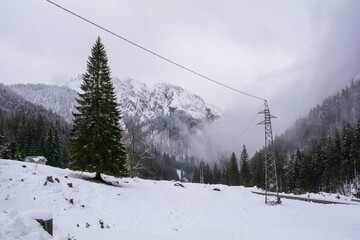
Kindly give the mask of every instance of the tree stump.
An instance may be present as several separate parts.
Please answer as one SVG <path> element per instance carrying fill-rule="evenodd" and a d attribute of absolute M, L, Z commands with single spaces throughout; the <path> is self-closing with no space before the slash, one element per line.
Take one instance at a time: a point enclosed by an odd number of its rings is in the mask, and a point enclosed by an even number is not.
<path fill-rule="evenodd" d="M 35 219 L 36 221 L 40 223 L 40 224 L 44 229 L 46 231 L 51 235 L 53 236 L 53 219 L 44 220 L 42 219 Z"/>

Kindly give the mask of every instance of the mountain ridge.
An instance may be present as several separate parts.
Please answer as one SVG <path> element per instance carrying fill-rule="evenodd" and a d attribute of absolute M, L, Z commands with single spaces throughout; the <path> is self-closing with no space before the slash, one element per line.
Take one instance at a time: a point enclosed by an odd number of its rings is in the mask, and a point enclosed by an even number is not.
<path fill-rule="evenodd" d="M 186 90 L 179 86 L 163 82 L 156 83 L 151 87 L 147 86 L 144 82 L 130 78 L 122 79 L 113 76 L 113 83 L 120 108 L 123 117 L 120 123 L 126 134 L 128 130 L 125 122 L 133 121 L 138 122 L 141 126 L 142 131 L 146 133 L 147 142 L 151 144 L 159 152 L 175 156 L 178 160 L 182 160 L 191 158 L 193 150 L 191 145 L 191 137 L 202 131 L 202 123 L 210 123 L 221 118 L 221 110 L 212 105 L 208 105 L 201 97 Z M 66 85 L 61 87 L 41 84 L 21 84 L 11 85 L 8 87 L 24 98 L 32 102 L 43 106 L 55 112 L 71 123 L 72 119 L 72 112 L 76 111 L 75 107 L 77 94 L 76 90 L 81 91 L 80 86 L 82 80 L 80 74 L 75 78 L 71 78 Z"/>
<path fill-rule="evenodd" d="M 113 83 L 122 113 L 132 116 L 136 115 L 141 117 L 144 120 L 153 119 L 158 115 L 168 115 L 172 112 L 177 110 L 185 113 L 189 117 L 196 120 L 214 120 L 220 117 L 222 111 L 217 107 L 207 103 L 199 96 L 186 90 L 179 86 L 165 82 L 157 82 L 151 88 L 142 81 L 129 78 L 121 79 L 113 76 Z M 72 78 L 63 86 L 59 86 L 43 84 L 15 84 L 7 86 L 12 90 L 29 101 L 43 106 L 64 117 L 65 121 L 72 122 L 72 113 L 75 109 L 77 93 L 81 91 L 80 86 L 82 79 L 80 74 L 76 78 Z"/>

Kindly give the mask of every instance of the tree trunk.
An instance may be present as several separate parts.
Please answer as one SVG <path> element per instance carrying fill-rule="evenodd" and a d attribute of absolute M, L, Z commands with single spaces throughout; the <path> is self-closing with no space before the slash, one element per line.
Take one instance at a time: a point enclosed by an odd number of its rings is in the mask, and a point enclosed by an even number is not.
<path fill-rule="evenodd" d="M 105 182 L 102 178 L 100 173 L 98 172 L 96 172 L 96 175 L 94 179 L 101 182 Z"/>

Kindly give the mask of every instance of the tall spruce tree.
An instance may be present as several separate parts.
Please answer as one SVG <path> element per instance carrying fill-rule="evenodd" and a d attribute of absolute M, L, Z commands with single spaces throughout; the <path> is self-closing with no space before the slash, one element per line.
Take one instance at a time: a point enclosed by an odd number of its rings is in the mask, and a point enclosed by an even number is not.
<path fill-rule="evenodd" d="M 240 179 L 239 175 L 238 164 L 235 153 L 233 152 L 231 156 L 230 161 L 227 172 L 228 182 L 227 180 L 228 185 L 233 186 L 239 185 L 240 183 Z"/>
<path fill-rule="evenodd" d="M 218 167 L 216 161 L 213 166 L 213 183 L 215 184 L 219 184 L 221 180 L 221 173 L 219 168 Z"/>
<path fill-rule="evenodd" d="M 107 55 L 99 36 L 91 51 L 87 64 L 87 71 L 83 76 L 83 82 L 81 86 L 82 93 L 79 93 L 79 98 L 76 100 L 78 104 L 76 108 L 78 112 L 73 114 L 74 118 L 73 127 L 70 134 L 71 162 L 70 166 L 75 169 L 91 171 L 96 172 L 95 180 L 104 181 L 101 177 L 101 173 L 110 174 L 117 176 L 124 176 L 126 173 L 125 163 L 126 159 L 126 155 L 124 147 L 121 142 L 122 132 L 119 123 L 121 116 L 118 104 L 116 102 L 116 97 L 113 85 L 111 81 L 110 72 Z"/>
<path fill-rule="evenodd" d="M 248 164 L 249 158 L 246 147 L 247 146 L 243 145 L 243 149 L 240 158 L 240 185 L 247 187 L 251 186 L 251 175 L 249 163 Z"/>

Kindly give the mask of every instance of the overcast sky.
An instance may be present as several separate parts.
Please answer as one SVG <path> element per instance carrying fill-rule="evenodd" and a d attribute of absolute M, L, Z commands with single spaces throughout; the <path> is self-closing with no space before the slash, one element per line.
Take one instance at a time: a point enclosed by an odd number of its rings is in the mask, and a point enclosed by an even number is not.
<path fill-rule="evenodd" d="M 271 113 L 278 117 L 273 123 L 274 134 L 280 134 L 300 116 L 305 116 L 309 110 L 328 96 L 349 84 L 352 78 L 360 73 L 360 0 L 277 1 L 235 0 L 224 1 L 164 0 L 99 1 L 53 0 L 57 3 L 149 49 L 218 81 L 257 96 L 268 99 Z M 97 36 L 101 37 L 107 51 L 113 76 L 124 78 L 128 77 L 140 80 L 151 86 L 155 81 L 166 81 L 180 86 L 203 97 L 206 101 L 219 107 L 227 114 L 232 114 L 233 129 L 228 137 L 230 142 L 237 139 L 261 106 L 262 102 L 221 87 L 175 67 L 53 6 L 44 0 L 0 0 L 0 81 L 6 84 L 19 83 L 42 83 L 64 85 L 70 78 L 86 71 L 86 62 Z M 256 126 L 256 122 L 261 121 L 260 115 L 254 123 L 237 143 L 239 147 L 243 144 L 249 145 L 250 152 L 256 150 L 263 142 L 263 128 Z"/>

